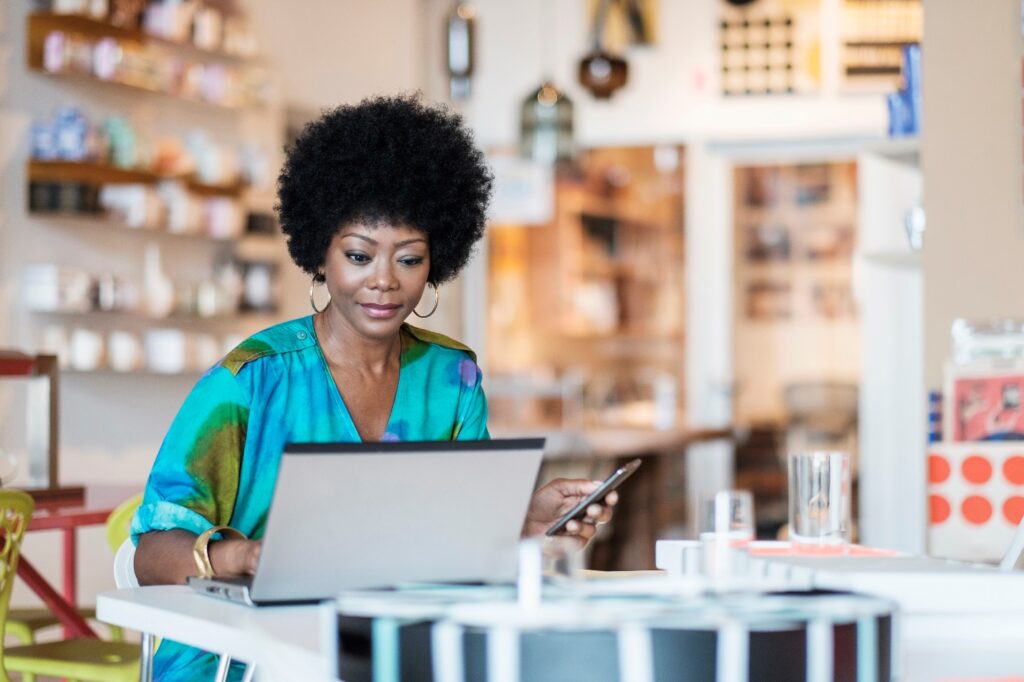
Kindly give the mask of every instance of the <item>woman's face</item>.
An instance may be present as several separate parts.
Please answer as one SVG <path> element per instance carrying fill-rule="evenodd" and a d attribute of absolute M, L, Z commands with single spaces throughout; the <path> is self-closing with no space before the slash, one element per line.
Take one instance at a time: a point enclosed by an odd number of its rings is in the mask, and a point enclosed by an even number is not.
<path fill-rule="evenodd" d="M 325 260 L 324 272 L 331 302 L 328 314 L 365 338 L 385 339 L 398 333 L 399 328 L 418 303 L 424 291 L 430 269 L 429 243 L 425 232 L 402 224 L 377 223 L 373 224 L 353 223 L 342 227 L 330 243 Z"/>

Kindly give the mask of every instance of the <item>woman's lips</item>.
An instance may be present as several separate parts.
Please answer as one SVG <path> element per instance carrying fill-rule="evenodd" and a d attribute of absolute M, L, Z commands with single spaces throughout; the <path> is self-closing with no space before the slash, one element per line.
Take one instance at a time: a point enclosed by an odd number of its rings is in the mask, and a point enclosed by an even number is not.
<path fill-rule="evenodd" d="M 396 304 L 387 305 L 363 303 L 361 306 L 367 314 L 371 317 L 379 319 L 385 319 L 395 316 L 402 307 Z"/>

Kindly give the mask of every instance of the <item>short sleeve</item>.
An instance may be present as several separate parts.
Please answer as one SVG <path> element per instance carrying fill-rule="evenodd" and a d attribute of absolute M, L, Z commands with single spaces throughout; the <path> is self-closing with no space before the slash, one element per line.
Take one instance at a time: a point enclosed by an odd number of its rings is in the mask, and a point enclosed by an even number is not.
<path fill-rule="evenodd" d="M 186 399 L 172 423 L 158 453 L 147 483 L 142 504 L 132 522 L 131 533 L 133 542 L 137 542 L 138 536 L 151 531 L 181 529 L 198 534 L 214 525 L 229 525 L 238 491 L 240 467 L 245 444 L 249 413 L 249 401 L 234 375 L 228 370 L 219 366 L 211 370 L 200 380 Z"/>
<path fill-rule="evenodd" d="M 490 435 L 487 427 L 488 415 L 488 410 L 486 398 L 482 385 L 482 372 L 476 362 L 468 358 L 462 361 L 461 372 L 465 390 L 460 398 L 457 420 L 453 433 L 453 440 L 490 440 Z"/>

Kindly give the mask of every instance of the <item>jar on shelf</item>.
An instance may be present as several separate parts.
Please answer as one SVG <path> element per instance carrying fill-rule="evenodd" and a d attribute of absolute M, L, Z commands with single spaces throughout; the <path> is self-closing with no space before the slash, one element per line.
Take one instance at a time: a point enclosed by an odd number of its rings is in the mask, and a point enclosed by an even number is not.
<path fill-rule="evenodd" d="M 1014 318 L 1007 318 L 984 320 L 970 320 L 959 318 L 952 323 L 953 363 L 963 364 L 981 360 L 1007 360 L 1024 358 L 1024 319 Z"/>

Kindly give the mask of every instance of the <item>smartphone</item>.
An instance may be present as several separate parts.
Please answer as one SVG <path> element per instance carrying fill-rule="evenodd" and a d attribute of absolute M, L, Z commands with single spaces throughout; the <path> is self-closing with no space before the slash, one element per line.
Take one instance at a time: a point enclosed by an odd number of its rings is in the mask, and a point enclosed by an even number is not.
<path fill-rule="evenodd" d="M 631 461 L 615 470 L 596 490 L 580 502 L 562 517 L 545 532 L 546 536 L 553 536 L 562 530 L 572 520 L 582 518 L 590 505 L 601 501 L 634 473 L 643 462 L 639 458 Z"/>

